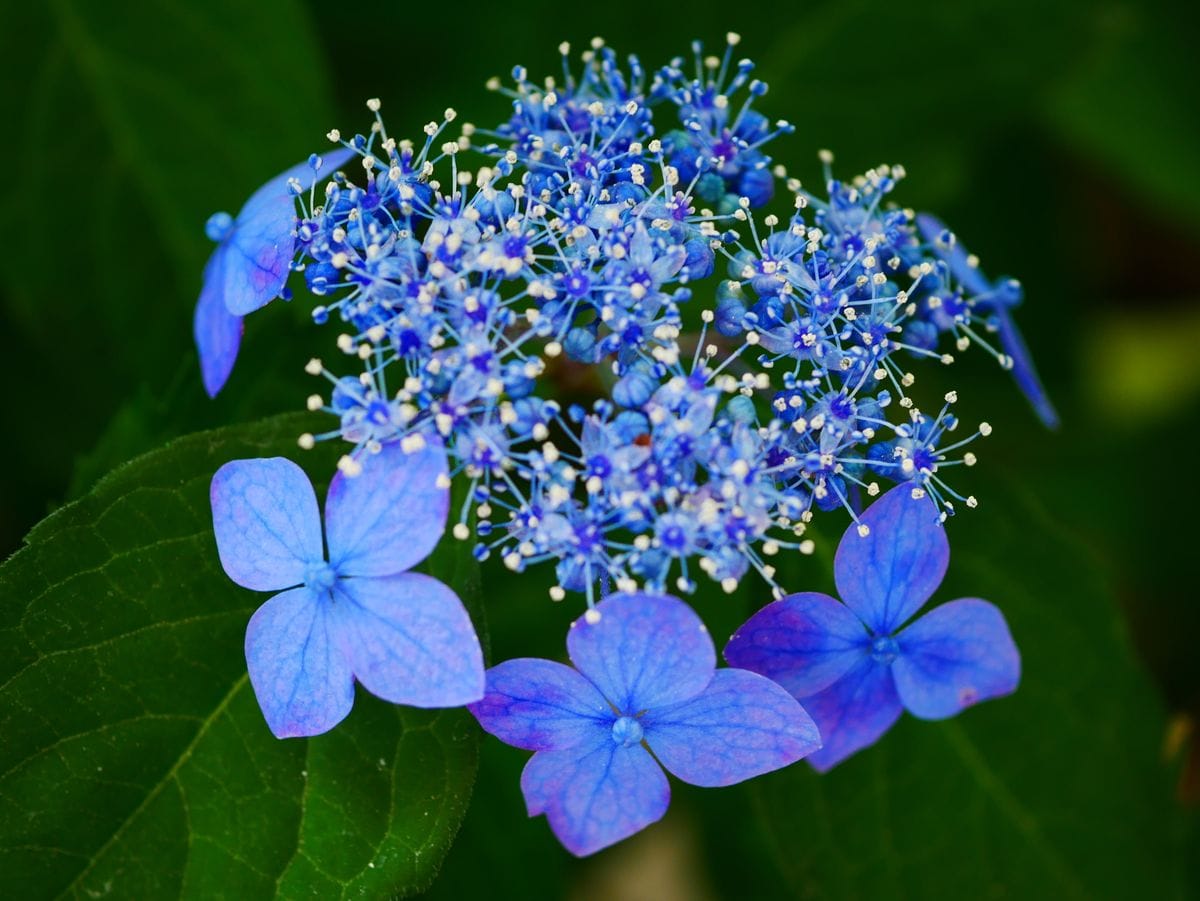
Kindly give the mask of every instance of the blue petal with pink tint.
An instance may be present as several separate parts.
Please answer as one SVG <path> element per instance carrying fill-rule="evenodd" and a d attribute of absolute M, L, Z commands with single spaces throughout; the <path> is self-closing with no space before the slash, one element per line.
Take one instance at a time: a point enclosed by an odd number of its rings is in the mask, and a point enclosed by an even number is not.
<path fill-rule="evenodd" d="M 813 767 L 823 772 L 881 738 L 905 710 L 923 719 L 950 717 L 975 702 L 1012 693 L 1020 680 L 1020 656 L 1002 613 L 992 604 L 975 598 L 948 602 L 905 625 L 939 586 L 949 563 L 949 546 L 933 505 L 924 496 L 914 497 L 912 486 L 899 485 L 874 502 L 860 518 L 866 535 L 860 534 L 860 524 L 852 524 L 843 535 L 835 559 L 835 578 L 845 603 L 815 592 L 784 597 L 762 608 L 735 632 L 723 652 L 728 663 L 775 680 L 802 704 L 818 728 L 824 746 L 806 758 Z"/>
<path fill-rule="evenodd" d="M 929 719 L 946 718 L 979 701 L 1009 694 L 1016 690 L 1020 677 L 1020 656 L 1003 615 L 994 605 L 980 599 L 963 599 L 940 605 L 897 635 L 899 651 L 893 667 L 898 692 L 905 708 L 918 717 Z"/>

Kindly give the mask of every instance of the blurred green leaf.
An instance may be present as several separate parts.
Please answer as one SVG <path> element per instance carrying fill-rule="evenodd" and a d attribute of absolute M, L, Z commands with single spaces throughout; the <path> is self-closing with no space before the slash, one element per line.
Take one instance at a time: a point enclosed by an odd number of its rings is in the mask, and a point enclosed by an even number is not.
<path fill-rule="evenodd" d="M 429 884 L 465 813 L 476 769 L 478 732 L 465 710 L 425 711 L 393 707 L 360 691 L 352 716 L 332 733 L 309 740 L 275 740 L 266 727 L 247 681 L 242 644 L 246 620 L 266 597 L 230 583 L 217 561 L 207 494 L 215 468 L 234 457 L 288 453 L 307 418 L 288 416 L 186 437 L 117 469 L 86 496 L 37 525 L 23 548 L 0 569 L 0 730 L 0 867 L 6 891 L 16 897 L 335 897 L 403 895 Z M 428 571 L 452 585 L 470 606 L 479 589 L 477 570 L 462 542 L 446 542 L 426 563 Z M 339 448 L 331 443 L 302 458 L 318 479 L 327 477 Z"/>
<path fill-rule="evenodd" d="M 12 443 L 4 452 L 23 478 L 7 491 L 0 513 L 0 546 L 11 546 L 51 499 L 60 498 L 76 451 L 93 445 L 115 407 L 142 384 L 161 397 L 191 344 L 192 311 L 210 245 L 204 234 L 205 220 L 219 208 L 236 211 L 257 185 L 321 147 L 331 116 L 324 57 L 305 7 L 299 0 L 173 2 L 54 0 L 50 3 L 6 4 L 0 61 L 0 81 L 14 89 L 0 92 L 0 114 L 11 130 L 2 152 L 4 169 L 11 176 L 1 203 L 0 236 L 11 264 L 5 269 L 0 326 L 8 341 L 0 358 L 0 379 L 25 386 L 39 398 L 23 414 L 22 428 L 39 441 Z M 202 396 L 197 368 L 192 367 L 179 393 Z"/>
<path fill-rule="evenodd" d="M 990 492 L 986 511 L 953 521 L 951 571 L 935 602 L 962 596 L 986 596 L 1003 608 L 1023 654 L 1023 684 L 1013 697 L 983 704 L 947 722 L 921 722 L 907 715 L 881 742 L 821 776 L 802 764 L 757 780 L 710 817 L 712 845 L 727 848 L 734 805 L 746 805 L 757 811 L 759 825 L 733 840 L 761 866 L 746 866 L 757 893 L 779 892 L 776 877 L 797 897 L 946 898 L 1193 898 L 1187 840 L 1194 823 L 1173 804 L 1171 775 L 1160 759 L 1165 722 L 1160 703 L 1132 658 L 1103 564 L 1024 488 Z"/>
<path fill-rule="evenodd" d="M 1052 129 L 1072 143 L 1088 157 L 1100 160 L 1129 187 L 1140 190 L 1184 222 L 1195 223 L 1200 215 L 1200 181 L 1194 172 L 1200 153 L 1200 122 L 1195 114 L 1195 91 L 1185 86 L 1196 82 L 1195 46 L 1197 37 L 1194 20 L 1170 3 L 1109 1 L 1078 20 L 1091 48 L 1047 100 L 1046 119 Z"/>

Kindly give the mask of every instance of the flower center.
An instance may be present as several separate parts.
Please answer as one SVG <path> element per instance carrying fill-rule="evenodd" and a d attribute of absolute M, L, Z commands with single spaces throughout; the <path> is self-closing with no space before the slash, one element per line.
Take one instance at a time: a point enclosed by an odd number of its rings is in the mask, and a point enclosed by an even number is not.
<path fill-rule="evenodd" d="M 892 663 L 899 653 L 899 648 L 897 643 L 891 636 L 881 636 L 874 639 L 871 644 L 871 650 L 872 658 L 877 662 L 886 665 Z"/>
<path fill-rule="evenodd" d="M 335 571 L 328 563 L 322 561 L 307 565 L 304 575 L 304 582 L 307 587 L 315 591 L 321 592 L 330 590 L 336 581 L 337 575 Z"/>
<path fill-rule="evenodd" d="M 627 748 L 640 743 L 643 737 L 643 728 L 637 720 L 631 717 L 622 716 L 613 723 L 612 730 L 612 740 L 617 744 Z"/>

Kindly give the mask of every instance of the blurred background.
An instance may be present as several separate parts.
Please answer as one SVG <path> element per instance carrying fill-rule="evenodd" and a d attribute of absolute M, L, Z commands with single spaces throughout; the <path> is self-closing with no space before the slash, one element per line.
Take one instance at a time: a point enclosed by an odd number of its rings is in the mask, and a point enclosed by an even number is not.
<path fill-rule="evenodd" d="M 809 774 L 708 794 L 679 785 L 667 820 L 616 850 L 579 864 L 556 847 L 543 820 L 526 821 L 516 782 L 524 754 L 485 741 L 475 804 L 431 897 L 524 894 L 580 897 L 952 897 L 967 886 L 993 896 L 1094 896 L 1077 868 L 1096 857 L 1114 897 L 1136 897 L 1134 874 L 1159 873 L 1163 895 L 1187 896 L 1195 872 L 1189 806 L 1200 800 L 1200 764 L 1193 733 L 1200 714 L 1200 600 L 1197 596 L 1194 451 L 1200 444 L 1200 101 L 1195 5 L 1181 2 L 808 2 L 787 12 L 749 2 L 463 5 L 384 2 L 346 6 L 298 0 L 14 3 L 5 1 L 0 120 L 6 123 L 0 227 L 6 262 L 0 285 L 0 365 L 11 402 L 0 448 L 0 557 L 16 549 L 32 524 L 122 462 L 187 432 L 302 407 L 305 360 L 327 349 L 333 336 L 308 325 L 303 304 L 277 304 L 249 319 L 240 364 L 217 402 L 204 397 L 191 340 L 191 313 L 209 246 L 202 229 L 210 212 L 236 209 L 259 183 L 325 145 L 324 132 L 367 128 L 366 97 L 380 96 L 390 132 L 410 135 L 451 105 L 469 122 L 499 122 L 507 104 L 483 85 L 520 62 L 536 77 L 559 72 L 558 42 L 582 49 L 595 33 L 654 69 L 698 38 L 717 48 L 733 29 L 771 88 L 760 109 L 798 126 L 769 151 L 811 187 L 820 183 L 817 149 L 831 148 L 841 177 L 883 162 L 906 165 L 898 202 L 941 215 L 992 276 L 1018 276 L 1027 296 L 1016 315 L 1064 421 L 1058 432 L 1044 430 L 1010 381 L 980 353 L 964 355 L 950 374 L 965 415 L 996 427 L 966 485 L 982 506 L 955 526 L 956 572 L 939 599 L 979 592 L 1006 608 L 1027 662 L 1019 698 L 968 714 L 976 741 L 954 725 L 903 724 L 881 746 L 821 783 Z M 578 611 L 548 603 L 543 586 L 487 573 L 492 657 L 560 655 L 564 627 Z M 764 598 L 698 598 L 697 605 L 721 638 Z M 804 587 L 821 588 L 827 565 L 803 572 Z M 1116 755 L 1096 751 L 1096 740 L 1120 745 Z M 1092 791 L 1098 807 L 1071 809 Z"/>

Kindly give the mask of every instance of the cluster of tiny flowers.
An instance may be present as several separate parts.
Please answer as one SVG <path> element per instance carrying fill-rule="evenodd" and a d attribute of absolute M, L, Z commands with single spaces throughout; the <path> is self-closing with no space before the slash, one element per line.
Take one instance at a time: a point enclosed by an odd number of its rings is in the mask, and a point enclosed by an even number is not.
<path fill-rule="evenodd" d="M 976 462 L 967 446 L 991 428 L 960 429 L 951 391 L 933 412 L 920 410 L 911 394 L 913 360 L 945 364 L 974 343 L 1010 369 L 1037 403 L 1036 374 L 1005 347 L 1017 337 L 1006 310 L 1021 299 L 1017 282 L 988 283 L 944 227 L 890 201 L 903 169 L 884 165 L 848 182 L 835 180 L 824 152 L 825 192 L 812 195 L 763 152 L 769 140 L 793 130 L 753 109 L 768 87 L 752 77 L 753 63 L 734 60 L 737 35 L 729 35 L 723 55 L 677 59 L 652 74 L 594 40 L 576 75 L 563 44 L 563 75 L 536 84 L 517 66 L 510 86 L 489 84 L 513 100 L 510 119 L 491 130 L 460 125 L 451 109 L 416 142 L 390 137 L 374 99 L 368 134 L 327 136 L 352 160 L 319 191 L 295 180 L 294 262 L 318 302 L 313 319 L 339 324 L 338 351 L 362 364 L 357 375 L 339 375 L 315 358 L 306 369 L 330 383 L 307 404 L 337 418 L 328 432 L 299 439 L 304 448 L 332 437 L 350 442 L 339 468 L 353 477 L 369 455 L 394 442 L 415 453 L 436 437 L 450 455 L 451 477 L 467 481 L 466 503 L 452 515 L 455 538 L 474 541 L 478 560 L 496 554 L 514 571 L 547 560 L 557 564 L 556 600 L 576 590 L 591 604 L 610 590 L 693 590 L 701 572 L 731 592 L 752 568 L 781 596 L 769 559 L 783 548 L 812 552 L 805 530 L 815 511 L 846 508 L 864 536 L 870 529 L 858 514 L 886 479 L 933 499 L 944 518 L 975 498 L 958 494 L 944 479 L 947 469 Z M 586 408 L 539 395 L 547 368 L 596 367 L 607 394 Z M 758 212 L 777 198 L 790 218 Z"/>

